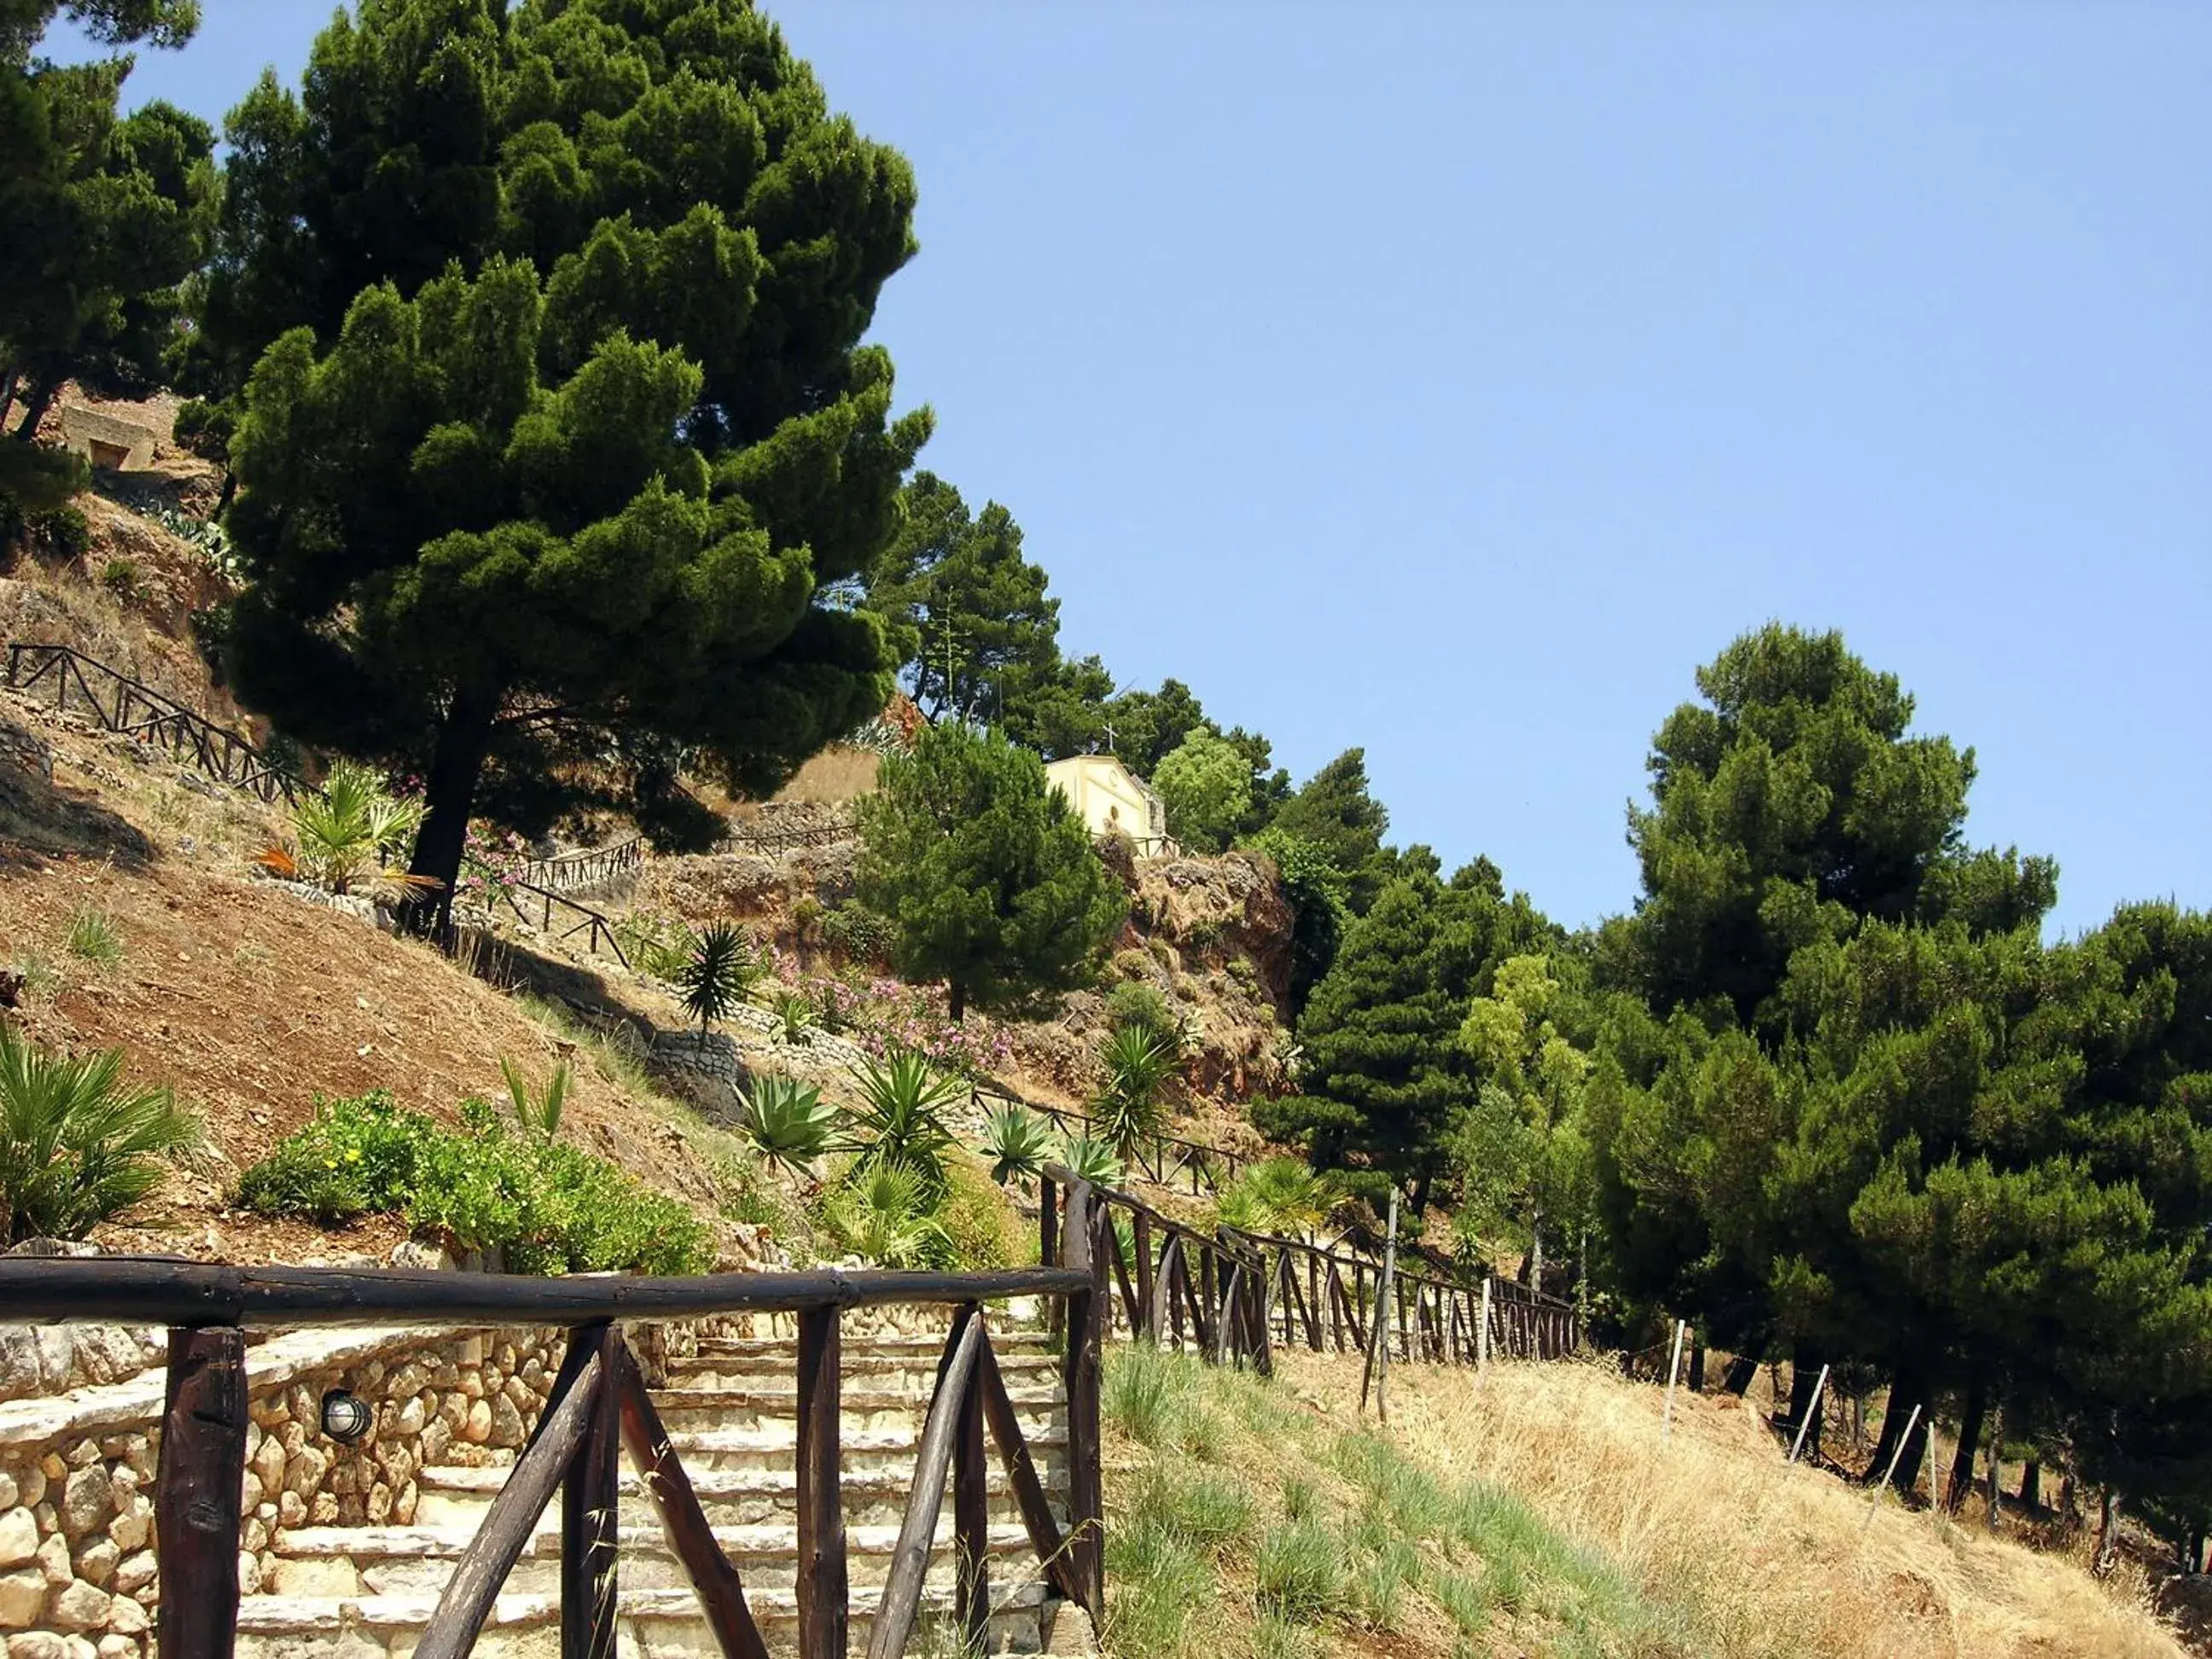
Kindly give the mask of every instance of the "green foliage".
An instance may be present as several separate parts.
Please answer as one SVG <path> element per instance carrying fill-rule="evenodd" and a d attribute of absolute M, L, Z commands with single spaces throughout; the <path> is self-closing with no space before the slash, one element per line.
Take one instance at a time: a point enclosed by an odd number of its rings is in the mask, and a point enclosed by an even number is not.
<path fill-rule="evenodd" d="M 73 913 L 64 936 L 64 948 L 71 956 L 101 967 L 112 967 L 120 962 L 124 952 L 122 936 L 107 914 L 94 903 L 85 902 Z"/>
<path fill-rule="evenodd" d="M 566 1060 L 556 1063 L 542 1091 L 533 1089 L 516 1063 L 502 1054 L 500 1066 L 517 1125 L 529 1134 L 547 1142 L 556 1139 L 571 1079 L 571 1070 Z"/>
<path fill-rule="evenodd" d="M 1295 1158 L 1271 1158 L 1244 1166 L 1219 1195 L 1217 1215 L 1221 1224 L 1246 1231 L 1279 1236 L 1311 1237 L 1346 1199 L 1346 1189 L 1340 1178 L 1315 1171 Z"/>
<path fill-rule="evenodd" d="M 678 919 L 639 911 L 626 915 L 615 924 L 616 939 L 633 969 L 648 976 L 674 982 L 699 947 L 697 932 Z"/>
<path fill-rule="evenodd" d="M 1187 732 L 1179 744 L 1161 760 L 1151 780 L 1166 805 L 1170 833 L 1188 848 L 1199 852 L 1218 852 L 1224 848 L 1249 815 L 1251 805 L 1251 763 L 1243 752 L 1207 728 L 1196 727 Z"/>
<path fill-rule="evenodd" d="M 771 1074 L 755 1078 L 740 1096 L 738 1129 L 769 1162 L 795 1176 L 804 1175 L 809 1166 L 830 1150 L 837 1115 L 836 1109 L 821 1101 L 818 1089 L 785 1076 Z"/>
<path fill-rule="evenodd" d="M 0 1199 L 9 1244 L 35 1237 L 75 1240 L 147 1197 L 161 1182 L 163 1162 L 200 1145 L 198 1119 L 178 1105 L 169 1090 L 132 1085 L 123 1079 L 124 1052 L 114 1048 L 73 1058 L 50 1053 L 27 1041 L 11 1024 L 0 1021 Z"/>
<path fill-rule="evenodd" d="M 1123 1169 L 1109 1142 L 1084 1133 L 1064 1138 L 1060 1162 L 1074 1177 L 1098 1186 L 1119 1186 L 1123 1177 Z"/>
<path fill-rule="evenodd" d="M 806 1043 L 815 1024 L 815 1009 L 811 1000 L 801 993 L 783 989 L 775 994 L 772 1007 L 782 1024 L 777 1038 L 788 1046 L 799 1046 Z"/>
<path fill-rule="evenodd" d="M 82 558 L 91 550 L 92 536 L 89 522 L 82 511 L 72 506 L 64 506 L 36 514 L 30 522 L 31 532 L 50 556 L 67 562 Z"/>
<path fill-rule="evenodd" d="M 1314 988 L 1333 966 L 1344 930 L 1351 921 L 1350 878 L 1323 843 L 1294 835 L 1275 823 L 1250 841 L 1250 849 L 1264 854 L 1274 864 L 1294 915 L 1289 980 L 1289 1007 L 1293 1018 L 1303 1012 Z"/>
<path fill-rule="evenodd" d="M 881 1062 L 864 1059 L 852 1072 L 861 1101 L 848 1113 L 846 1149 L 854 1153 L 861 1168 L 893 1164 L 912 1172 L 925 1197 L 933 1203 L 945 1191 L 946 1160 L 955 1144 L 943 1114 L 963 1097 L 966 1085 L 957 1077 L 934 1073 L 922 1055 L 904 1050 L 893 1052 Z"/>
<path fill-rule="evenodd" d="M 1322 768 L 1279 807 L 1272 824 L 1285 837 L 1315 846 L 1345 881 L 1345 897 L 1354 913 L 1364 914 L 1391 874 L 1381 840 L 1389 825 L 1389 814 L 1370 793 L 1362 748 L 1346 750 Z"/>
<path fill-rule="evenodd" d="M 765 971 L 749 938 L 732 922 L 719 920 L 695 936 L 689 955 L 673 977 L 686 1013 L 699 1020 L 702 1044 L 711 1022 L 726 1018 L 744 1000 L 750 987 Z"/>
<path fill-rule="evenodd" d="M 978 736 L 954 725 L 926 729 L 912 754 L 884 761 L 880 791 L 860 803 L 860 900 L 896 928 L 890 955 L 902 976 L 915 981 L 945 980 L 956 1022 L 969 1001 L 992 1011 L 1025 1011 L 1086 981 L 1127 912 L 1126 895 L 1099 861 L 1085 828 L 1062 795 L 1049 787 L 1039 759 L 994 736 Z"/>
<path fill-rule="evenodd" d="M 1146 1034 L 1180 1050 L 1182 1037 L 1180 1023 L 1164 994 L 1148 980 L 1127 980 L 1115 984 L 1106 996 L 1105 1014 L 1110 1030 L 1115 1034 L 1133 1030 Z"/>
<path fill-rule="evenodd" d="M 1024 1224 L 1001 1188 L 960 1161 L 947 1165 L 947 1185 L 937 1217 L 949 1251 L 945 1267 L 960 1271 L 988 1271 L 1022 1265 L 1034 1259 L 1033 1230 Z"/>
<path fill-rule="evenodd" d="M 937 1197 L 932 1194 L 921 1171 L 906 1164 L 869 1158 L 856 1164 L 846 1177 L 830 1187 L 821 1212 L 823 1221 L 834 1237 L 850 1252 L 887 1267 L 906 1269 L 939 1265 L 949 1250 L 949 1242 L 936 1213 Z"/>
<path fill-rule="evenodd" d="M 297 875 L 334 893 L 347 894 L 364 886 L 381 897 L 404 893 L 409 884 L 396 862 L 406 856 L 425 815 L 421 802 L 394 796 L 376 770 L 343 760 L 332 766 L 319 793 L 305 792 L 289 813 L 290 845 L 283 849 Z M 264 857 L 264 862 L 282 870 L 282 862 Z"/>
<path fill-rule="evenodd" d="M 115 557 L 105 562 L 98 576 L 100 586 L 117 598 L 127 600 L 136 598 L 139 590 L 139 572 L 136 561 L 128 557 Z"/>
<path fill-rule="evenodd" d="M 1052 1131 L 1048 1120 L 1011 1101 L 994 1109 L 988 1119 L 983 1151 L 992 1160 L 992 1178 L 1003 1185 L 1017 1180 L 1033 1181 L 1040 1175 L 1052 1147 Z"/>
<path fill-rule="evenodd" d="M 178 358 L 180 382 L 235 416 L 231 533 L 249 579 L 230 629 L 231 679 L 244 700 L 315 746 L 389 762 L 428 779 L 429 812 L 414 867 L 449 884 L 472 814 L 534 830 L 575 805 L 622 806 L 677 843 L 711 829 L 674 787 L 679 763 L 756 792 L 880 708 L 892 684 L 880 623 L 848 599 L 897 526 L 896 489 L 931 423 L 927 410 L 894 418 L 890 359 L 861 342 L 882 285 L 913 252 L 911 170 L 840 118 L 771 21 L 742 0 L 502 7 L 483 0 L 386 0 L 325 30 L 296 95 L 268 76 L 232 114 L 215 259 L 194 295 L 195 331 Z"/>
<path fill-rule="evenodd" d="M 1176 1049 L 1153 1030 L 1132 1024 L 1111 1032 L 1101 1055 L 1107 1079 L 1094 1103 L 1093 1119 L 1102 1136 L 1127 1162 L 1140 1141 L 1159 1131 L 1160 1091 L 1175 1070 Z"/>
<path fill-rule="evenodd" d="M 708 1232 L 689 1210 L 596 1158 L 536 1135 L 511 1139 L 485 1102 L 465 1103 L 464 1132 L 450 1132 L 426 1116 L 397 1109 L 388 1094 L 379 1091 L 351 1099 L 318 1099 L 314 1119 L 284 1139 L 241 1177 L 237 1202 L 259 1213 L 306 1216 L 328 1224 L 367 1212 L 398 1212 L 416 1232 L 439 1238 L 458 1250 L 500 1251 L 511 1271 L 551 1273 L 627 1268 L 650 1273 L 703 1272 L 714 1260 Z"/>
<path fill-rule="evenodd" d="M 1270 1528 L 1261 1537 L 1254 1560 L 1257 1598 L 1263 1610 L 1290 1623 L 1310 1624 L 1349 1609 L 1347 1562 L 1340 1542 L 1324 1524 L 1309 1516 Z"/>
<path fill-rule="evenodd" d="M 822 918 L 821 931 L 824 942 L 851 961 L 874 964 L 884 960 L 890 951 L 896 934 L 893 923 L 860 904 L 847 903 L 830 908 Z"/>

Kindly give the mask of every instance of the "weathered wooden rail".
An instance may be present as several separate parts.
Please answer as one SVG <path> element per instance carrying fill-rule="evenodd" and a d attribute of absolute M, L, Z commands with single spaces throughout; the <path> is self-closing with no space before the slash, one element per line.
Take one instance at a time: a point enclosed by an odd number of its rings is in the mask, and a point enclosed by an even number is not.
<path fill-rule="evenodd" d="M 1409 1270 L 1401 1262 L 1386 1276 L 1383 1265 L 1307 1242 L 1223 1226 L 1206 1231 L 1172 1219 L 1127 1193 L 1096 1188 L 1087 1205 L 1094 1233 L 1093 1255 L 1108 1264 L 1100 1283 L 1109 1304 L 1105 1329 L 1111 1335 L 1117 1317 L 1128 1334 L 1184 1351 L 1186 1338 L 1207 1362 L 1248 1364 L 1264 1373 L 1272 1370 L 1273 1342 L 1341 1352 L 1366 1351 L 1381 1317 L 1390 1353 L 1398 1359 L 1478 1366 L 1496 1357 L 1553 1361 L 1577 1352 L 1583 1336 L 1574 1306 L 1507 1279 L 1455 1281 Z M 1049 1262 L 1054 1242 L 1068 1235 L 1057 1209 L 1070 1177 L 1053 1169 L 1041 1181 L 1041 1243 Z"/>
<path fill-rule="evenodd" d="M 611 923 L 605 915 L 559 892 L 522 881 L 501 881 L 488 872 L 483 891 L 488 910 L 504 909 L 556 942 L 568 943 L 581 934 L 585 951 L 610 957 L 626 968 L 631 966 Z"/>
<path fill-rule="evenodd" d="M 1130 1149 L 1130 1160 L 1137 1171 L 1158 1186 L 1172 1190 L 1187 1179 L 1193 1197 L 1218 1193 L 1224 1182 L 1234 1178 L 1248 1160 L 1238 1153 L 1154 1130 L 1139 1137 Z M 990 1104 L 1018 1106 L 1045 1118 L 1064 1132 L 1092 1136 L 1097 1121 L 1081 1111 L 1026 1100 L 994 1085 L 979 1083 L 971 1085 L 972 1098 L 980 1109 Z"/>
<path fill-rule="evenodd" d="M 1058 1265 L 978 1274 L 831 1272 L 538 1279 L 451 1273 L 244 1267 L 131 1258 L 0 1260 L 0 1309 L 9 1322 L 159 1323 L 171 1329 L 167 1400 L 154 1500 L 161 1572 L 157 1637 L 163 1659 L 222 1659 L 234 1651 L 239 1606 L 240 1499 L 247 1440 L 248 1329 L 412 1324 L 566 1326 L 568 1352 L 539 1421 L 450 1578 L 414 1652 L 426 1659 L 465 1656 L 556 1489 L 562 1491 L 560 1584 L 563 1659 L 611 1659 L 616 1650 L 618 1455 L 629 1452 L 725 1659 L 765 1659 L 767 1650 L 737 1568 L 721 1548 L 659 1417 L 617 1322 L 767 1311 L 797 1315 L 797 1610 L 801 1659 L 844 1659 L 849 1617 L 840 1445 L 840 1313 L 848 1308 L 939 1304 L 954 1310 L 896 1548 L 870 1631 L 869 1659 L 900 1654 L 912 1633 L 929 1564 L 933 1527 L 949 1481 L 952 1490 L 956 1619 L 978 1644 L 992 1613 L 987 1563 L 986 1437 L 995 1442 L 1031 1546 L 1048 1581 L 1097 1618 L 1104 1602 L 1099 1450 L 1099 1349 L 1106 1316 L 1105 1261 L 1091 1247 L 1098 1211 L 1079 1181 L 1065 1185 L 1066 1232 L 1047 1253 Z M 1021 1296 L 1049 1299 L 1066 1334 L 1060 1370 L 1068 1423 L 1069 1525 L 1064 1532 L 1052 1511 L 993 1349 L 985 1304 Z"/>
<path fill-rule="evenodd" d="M 5 681 L 9 687 L 27 692 L 51 680 L 57 710 L 67 710 L 75 701 L 105 729 L 162 749 L 176 759 L 191 763 L 213 778 L 252 793 L 264 801 L 292 803 L 313 789 L 305 780 L 277 765 L 241 734 L 219 726 L 138 681 L 62 644 L 15 641 L 9 645 Z"/>
<path fill-rule="evenodd" d="M 601 884 L 641 867 L 646 854 L 643 837 L 634 836 L 605 847 L 579 849 L 541 860 L 530 860 L 522 866 L 523 879 L 534 888 L 560 893 Z"/>
<path fill-rule="evenodd" d="M 731 844 L 744 850 L 774 854 L 804 848 L 827 845 L 856 837 L 858 831 L 856 821 L 849 820 L 800 827 L 783 827 L 748 820 L 732 820 L 727 838 Z"/>

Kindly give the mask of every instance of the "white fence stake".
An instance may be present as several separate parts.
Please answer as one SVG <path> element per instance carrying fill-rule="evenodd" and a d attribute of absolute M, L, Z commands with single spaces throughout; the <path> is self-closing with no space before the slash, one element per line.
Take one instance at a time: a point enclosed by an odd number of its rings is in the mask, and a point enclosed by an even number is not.
<path fill-rule="evenodd" d="M 1792 1465 L 1797 1461 L 1811 1425 L 1820 1408 L 1826 1382 L 1829 1375 L 1829 1365 L 1824 1363 L 1818 1376 L 1815 1387 L 1796 1435 L 1787 1461 Z"/>
<path fill-rule="evenodd" d="M 1686 1324 L 1686 1321 L 1678 1320 L 1673 1340 L 1668 1384 L 1662 1420 L 1663 1437 L 1671 1437 L 1671 1422 L 1675 1389 Z"/>
<path fill-rule="evenodd" d="M 1921 1407 L 1916 1403 L 1911 1409 L 1906 1425 L 1896 1442 L 1890 1462 L 1881 1483 L 1875 1492 L 1862 1530 L 1863 1538 L 1870 1528 L 1893 1475 L 1905 1445 L 1910 1439 L 1919 1419 Z"/>

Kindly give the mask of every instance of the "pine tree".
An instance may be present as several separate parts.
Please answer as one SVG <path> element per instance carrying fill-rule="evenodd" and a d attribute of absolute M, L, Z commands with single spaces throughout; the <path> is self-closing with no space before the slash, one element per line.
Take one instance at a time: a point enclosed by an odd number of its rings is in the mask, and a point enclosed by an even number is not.
<path fill-rule="evenodd" d="M 230 625 L 231 679 L 243 699 L 305 741 L 421 772 L 429 805 L 413 872 L 449 885 L 475 810 L 532 829 L 579 800 L 623 805 L 673 835 L 685 799 L 670 786 L 685 758 L 742 790 L 769 787 L 808 753 L 879 709 L 890 685 L 880 624 L 845 601 L 895 529 L 896 487 L 929 425 L 926 413 L 893 420 L 889 359 L 858 344 L 882 283 L 912 252 L 913 178 L 903 160 L 830 114 L 820 90 L 771 24 L 738 0 L 597 0 L 509 9 L 489 0 L 371 0 L 319 37 L 301 100 L 266 82 L 234 116 L 223 231 L 199 307 L 202 384 L 218 395 L 247 364 L 232 448 L 240 487 L 229 526 L 251 579 Z"/>
<path fill-rule="evenodd" d="M 861 802 L 860 902 L 894 926 L 891 962 L 908 980 L 947 981 L 951 1017 L 958 1021 L 971 1003 L 988 1011 L 1026 1011 L 1087 981 L 1127 915 L 1127 896 L 1100 861 L 1084 824 L 1048 780 L 1039 758 L 995 735 L 976 735 L 957 725 L 927 727 L 911 754 L 885 760 L 879 792 Z"/>
<path fill-rule="evenodd" d="M 1352 913 L 1363 915 L 1395 871 L 1382 844 L 1389 823 L 1387 810 L 1370 794 L 1363 749 L 1353 748 L 1334 758 L 1279 805 L 1273 818 L 1273 827 L 1322 848 L 1345 875 Z"/>

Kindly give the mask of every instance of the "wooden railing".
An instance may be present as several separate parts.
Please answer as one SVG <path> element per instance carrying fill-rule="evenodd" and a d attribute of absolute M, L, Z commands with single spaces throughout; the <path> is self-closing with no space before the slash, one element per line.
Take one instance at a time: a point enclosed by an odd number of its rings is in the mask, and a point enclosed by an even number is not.
<path fill-rule="evenodd" d="M 1193 1197 L 1218 1193 L 1223 1184 L 1235 1177 L 1248 1158 L 1227 1150 L 1155 1131 L 1139 1136 L 1127 1150 L 1133 1169 L 1156 1185 L 1172 1190 L 1187 1178 Z M 1063 1131 L 1097 1138 L 1097 1121 L 1079 1110 L 1029 1101 L 995 1085 L 980 1083 L 971 1085 L 971 1095 L 979 1109 L 993 1105 L 1017 1105 L 1043 1117 Z"/>
<path fill-rule="evenodd" d="M 1389 1352 L 1398 1359 L 1480 1366 L 1495 1357 L 1552 1361 L 1577 1352 L 1583 1336 L 1573 1305 L 1504 1279 L 1454 1280 L 1407 1269 L 1401 1259 L 1386 1273 L 1383 1264 L 1310 1243 L 1224 1226 L 1206 1231 L 1174 1220 L 1125 1192 L 1092 1188 L 1093 1251 L 1108 1263 L 1100 1282 L 1109 1304 L 1105 1331 L 1111 1335 L 1116 1310 L 1127 1334 L 1183 1351 L 1186 1335 L 1207 1362 L 1246 1364 L 1270 1372 L 1274 1340 L 1316 1351 L 1366 1352 L 1381 1318 Z M 1071 1177 L 1055 1168 L 1040 1182 L 1041 1242 L 1051 1262 L 1053 1241 L 1068 1233 L 1056 1210 Z"/>
<path fill-rule="evenodd" d="M 522 866 L 523 879 L 538 890 L 556 893 L 597 885 L 641 867 L 646 854 L 643 837 L 634 836 L 604 848 L 579 849 L 545 859 L 529 860 Z"/>
<path fill-rule="evenodd" d="M 977 1274 L 830 1272 L 537 1279 L 472 1273 L 228 1267 L 143 1258 L 0 1260 L 0 1309 L 9 1322 L 158 1323 L 170 1328 L 168 1388 L 154 1504 L 162 1585 L 156 1635 L 163 1659 L 222 1659 L 234 1651 L 240 1597 L 240 1494 L 248 1435 L 246 1331 L 258 1328 L 379 1325 L 561 1325 L 570 1330 L 566 1355 L 540 1419 L 449 1579 L 415 1651 L 424 1659 L 465 1656 L 556 1487 L 562 1488 L 561 1609 L 564 1656 L 613 1656 L 617 1619 L 618 1457 L 627 1449 L 726 1659 L 765 1659 L 767 1650 L 738 1571 L 716 1540 L 617 1322 L 769 1311 L 797 1315 L 797 1609 L 801 1659 L 844 1659 L 848 1625 L 847 1546 L 841 1486 L 841 1310 L 854 1307 L 943 1304 L 954 1314 L 918 1449 L 915 1480 L 867 1644 L 870 1659 L 901 1653 L 913 1631 L 947 1479 L 953 1490 L 956 1616 L 979 1651 L 991 1609 L 987 1565 L 985 1431 L 996 1443 L 1030 1543 L 1048 1580 L 1095 1618 L 1103 1613 L 1103 1556 L 1099 1454 L 1099 1351 L 1107 1300 L 1089 1188 L 1066 1184 L 1066 1235 L 1047 1253 L 1058 1265 Z M 1069 1525 L 1064 1533 L 1052 1511 L 994 1352 L 983 1304 L 1018 1296 L 1049 1298 L 1066 1334 L 1061 1367 L 1068 1427 Z"/>
<path fill-rule="evenodd" d="M 73 699 L 107 730 L 165 749 L 174 758 L 191 763 L 213 778 L 251 792 L 264 801 L 293 803 L 313 790 L 303 779 L 276 764 L 242 735 L 216 725 L 170 698 L 65 645 L 17 641 L 9 645 L 5 684 L 25 692 L 52 681 L 57 710 L 68 709 Z"/>
<path fill-rule="evenodd" d="M 556 942 L 568 942 L 581 935 L 586 951 L 611 957 L 626 968 L 630 965 L 610 920 L 602 913 L 557 892 L 523 881 L 502 881 L 487 872 L 483 892 L 487 908 L 503 908 Z"/>
<path fill-rule="evenodd" d="M 854 838 L 858 833 L 856 821 L 846 820 L 810 826 L 789 828 L 764 824 L 754 820 L 732 821 L 730 825 L 727 839 L 731 844 L 747 850 L 775 853 L 806 847 L 826 845 Z"/>

